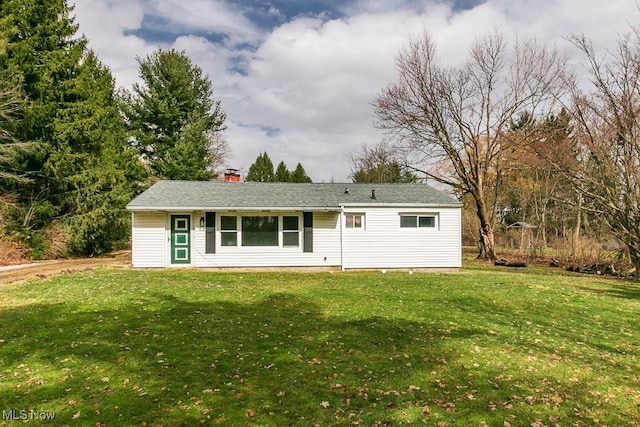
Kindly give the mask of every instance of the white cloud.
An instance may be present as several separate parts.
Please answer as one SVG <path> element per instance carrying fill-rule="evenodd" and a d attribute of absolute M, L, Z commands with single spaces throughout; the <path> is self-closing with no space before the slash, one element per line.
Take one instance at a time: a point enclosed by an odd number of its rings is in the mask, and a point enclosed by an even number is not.
<path fill-rule="evenodd" d="M 85 35 L 89 42 L 89 47 L 95 50 L 102 62 L 111 69 L 119 85 L 129 86 L 138 79 L 137 64 L 135 60 L 135 56 L 144 56 L 152 50 L 142 39 L 132 35 L 125 35 L 125 31 L 138 29 L 141 25 L 144 14 L 144 9 L 139 3 L 126 0 L 83 0 L 76 2 L 74 12 L 76 20 L 80 27 L 79 31 Z"/>
<path fill-rule="evenodd" d="M 454 12 L 448 2 L 408 2 L 403 6 L 391 0 L 353 2 L 342 9 L 347 15 L 341 19 L 329 20 L 323 15 L 316 19 L 301 17 L 285 23 L 268 33 L 252 24 L 239 9 L 221 1 L 189 0 L 78 0 L 76 8 L 80 30 L 86 34 L 101 59 L 112 69 L 120 84 L 129 86 L 137 76 L 136 56 L 144 56 L 158 47 L 137 37 L 124 35 L 125 30 L 139 30 L 146 12 L 168 21 L 175 32 L 186 34 L 167 47 L 182 49 L 211 76 L 215 96 L 221 99 L 229 120 L 227 136 L 234 154 L 229 166 L 247 169 L 261 151 L 267 151 L 275 163 L 283 159 L 291 168 L 300 161 L 314 180 L 346 180 L 349 172 L 348 154 L 357 151 L 363 143 L 376 143 L 382 135 L 371 126 L 373 121 L 371 103 L 378 92 L 395 78 L 395 57 L 410 39 L 428 31 L 438 44 L 438 52 L 446 63 L 456 64 L 464 60 L 471 42 L 479 36 L 495 29 L 502 30 L 508 35 L 534 35 L 543 41 L 555 43 L 562 49 L 571 50 L 565 38 L 571 34 L 584 33 L 602 48 L 612 47 L 619 34 L 628 30 L 628 25 L 639 21 L 640 13 L 634 2 L 627 0 L 488 0 L 472 9 Z M 214 43 L 201 36 L 208 33 L 226 33 L 228 38 L 221 43 Z M 238 63 L 245 67 L 245 76 L 232 70 Z M 272 8 L 273 16 L 283 17 L 286 11 Z M 253 45 L 258 49 L 238 48 L 238 43 Z"/>
<path fill-rule="evenodd" d="M 277 28 L 259 48 L 249 69 L 249 74 L 241 83 L 241 88 L 251 101 L 242 105 L 254 112 L 249 115 L 258 124 L 276 126 L 284 132 L 268 140 L 263 148 L 270 153 L 280 151 L 288 164 L 301 161 L 313 178 L 319 180 L 346 180 L 349 173 L 348 155 L 358 150 L 363 143 L 376 143 L 380 138 L 379 132 L 372 127 L 373 120 L 371 103 L 376 95 L 394 76 L 394 60 L 398 51 L 412 34 L 419 34 L 430 21 L 446 21 L 448 11 L 439 6 L 436 18 L 425 19 L 406 10 L 383 14 L 366 14 L 345 19 L 325 22 L 318 19 L 301 18 Z"/>
<path fill-rule="evenodd" d="M 150 3 L 149 12 L 164 18 L 179 31 L 211 31 L 225 34 L 229 39 L 229 43 L 232 47 L 235 43 L 254 42 L 261 38 L 261 31 L 241 14 L 241 10 L 232 7 L 221 1 L 201 0 L 152 0 Z"/>

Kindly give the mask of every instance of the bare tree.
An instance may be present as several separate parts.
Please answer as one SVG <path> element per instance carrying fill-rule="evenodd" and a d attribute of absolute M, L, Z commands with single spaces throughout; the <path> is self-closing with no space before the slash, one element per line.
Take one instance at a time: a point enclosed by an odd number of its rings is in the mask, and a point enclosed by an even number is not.
<path fill-rule="evenodd" d="M 475 203 L 480 226 L 479 239 L 479 257 L 494 259 L 495 255 L 493 239 L 493 210 L 488 202 L 490 193 L 496 191 L 501 165 L 501 154 L 511 142 L 505 136 L 512 119 L 526 112 L 535 117 L 548 115 L 563 92 L 563 75 L 565 71 L 565 60 L 554 50 L 541 45 L 534 40 L 516 40 L 510 48 L 502 34 L 495 32 L 478 39 L 472 46 L 467 63 L 461 67 L 445 67 L 438 60 L 434 43 L 427 34 L 415 41 L 397 57 L 398 81 L 386 87 L 373 103 L 380 127 L 391 132 L 397 143 L 405 152 L 410 166 L 423 169 L 427 176 L 451 187 L 459 193 L 471 195 Z"/>
<path fill-rule="evenodd" d="M 615 50 L 602 57 L 598 56 L 591 42 L 584 37 L 574 37 L 570 40 L 584 55 L 590 79 L 593 84 L 593 92 L 587 93 L 574 84 L 572 92 L 574 125 L 573 148 L 581 162 L 574 164 L 574 169 L 560 164 L 558 169 L 571 176 L 584 201 L 582 208 L 597 214 L 599 219 L 605 223 L 610 232 L 626 245 L 631 261 L 635 268 L 635 278 L 640 281 L 640 27 L 635 27 L 633 31 L 620 39 Z"/>
<path fill-rule="evenodd" d="M 26 104 L 26 100 L 18 86 L 16 78 L 5 72 L 0 74 L 0 178 L 3 184 L 0 184 L 0 192 L 6 190 L 6 184 L 23 184 L 30 181 L 23 171 L 19 170 L 17 164 L 20 158 L 25 154 L 33 151 L 36 147 L 35 143 L 22 141 L 15 137 L 16 127 L 18 123 L 19 113 Z"/>
<path fill-rule="evenodd" d="M 570 164 L 576 160 L 568 141 L 572 133 L 571 124 L 571 116 L 565 108 L 558 113 L 546 118 L 541 122 L 536 122 L 527 115 L 522 116 L 519 122 L 513 124 L 513 129 L 508 138 L 516 141 L 523 133 L 529 141 L 525 144 L 520 144 L 515 151 L 509 150 L 503 153 L 504 168 L 501 183 L 500 206 L 511 209 L 510 215 L 512 220 L 529 221 L 524 215 L 527 213 L 537 227 L 536 232 L 538 243 L 544 248 L 547 244 L 547 232 L 558 225 L 558 221 L 563 222 L 570 216 L 580 218 L 580 211 L 577 207 L 576 193 L 572 186 L 572 181 L 556 171 L 556 164 Z M 580 220 L 575 224 L 580 228 Z"/>
<path fill-rule="evenodd" d="M 216 175 L 220 175 L 221 171 L 228 160 L 233 157 L 232 155 L 232 151 L 229 145 L 228 140 L 223 133 L 216 131 L 210 131 L 205 134 L 209 142 L 207 150 L 210 159 L 210 163 L 207 169 Z"/>

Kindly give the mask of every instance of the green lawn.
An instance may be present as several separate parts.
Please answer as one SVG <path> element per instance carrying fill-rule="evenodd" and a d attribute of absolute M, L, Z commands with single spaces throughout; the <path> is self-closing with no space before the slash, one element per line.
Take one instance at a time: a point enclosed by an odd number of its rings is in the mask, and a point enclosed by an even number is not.
<path fill-rule="evenodd" d="M 221 273 L 194 271 L 97 270 L 24 285 L 5 285 L 0 288 L 0 404 L 6 425 L 15 425 L 7 417 L 41 418 L 55 412 L 55 419 L 40 424 L 94 426 L 153 425 L 298 426 L 360 425 L 513 426 L 601 426 L 640 425 L 640 286 L 629 282 L 533 270 L 482 269 L 471 266 L 458 273 L 443 274 L 358 272 L 340 273 Z"/>

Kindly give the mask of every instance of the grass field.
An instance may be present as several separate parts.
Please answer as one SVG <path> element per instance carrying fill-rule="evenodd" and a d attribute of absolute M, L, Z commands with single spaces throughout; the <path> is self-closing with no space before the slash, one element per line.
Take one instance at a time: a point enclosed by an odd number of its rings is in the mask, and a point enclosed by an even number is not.
<path fill-rule="evenodd" d="M 640 285 L 590 276 L 556 274 L 543 270 L 490 270 L 474 264 L 457 273 L 442 274 L 358 272 L 338 273 L 218 273 L 195 271 L 143 271 L 107 269 L 57 277 L 49 281 L 0 287 L 0 404 L 5 425 L 13 425 L 12 417 L 48 425 L 115 426 L 131 425 L 320 426 L 340 425 L 531 426 L 613 426 L 640 425 Z"/>

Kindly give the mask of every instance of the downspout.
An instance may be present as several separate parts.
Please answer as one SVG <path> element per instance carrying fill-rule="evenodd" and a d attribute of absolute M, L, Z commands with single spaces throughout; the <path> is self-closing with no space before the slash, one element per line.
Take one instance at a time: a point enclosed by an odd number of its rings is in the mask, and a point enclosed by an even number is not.
<path fill-rule="evenodd" d="M 131 235 L 130 239 L 131 247 L 131 264 L 132 268 L 135 267 L 134 262 L 135 262 L 134 251 L 134 243 L 133 245 L 134 234 L 135 228 L 134 230 L 135 220 L 135 212 L 131 210 Z"/>
<path fill-rule="evenodd" d="M 345 271 L 344 260 L 344 251 L 343 232 L 344 228 L 343 224 L 344 210 L 344 205 L 340 205 L 340 218 L 339 222 L 340 230 L 340 255 L 341 267 L 341 271 Z"/>

